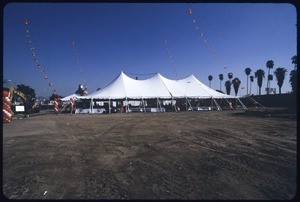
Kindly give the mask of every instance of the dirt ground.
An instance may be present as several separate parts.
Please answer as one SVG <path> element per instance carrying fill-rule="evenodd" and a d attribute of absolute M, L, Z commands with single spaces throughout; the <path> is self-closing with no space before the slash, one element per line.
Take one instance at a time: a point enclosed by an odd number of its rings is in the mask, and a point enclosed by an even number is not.
<path fill-rule="evenodd" d="M 62 114 L 58 116 L 53 114 L 41 115 L 20 119 L 14 119 L 11 123 L 3 125 L 3 195 L 10 199 L 198 199 L 291 199 L 295 196 L 297 179 L 296 175 L 297 153 L 296 143 L 297 123 L 295 116 L 255 116 L 240 111 L 212 111 L 152 113 L 110 114 L 95 115 L 89 114 Z"/>

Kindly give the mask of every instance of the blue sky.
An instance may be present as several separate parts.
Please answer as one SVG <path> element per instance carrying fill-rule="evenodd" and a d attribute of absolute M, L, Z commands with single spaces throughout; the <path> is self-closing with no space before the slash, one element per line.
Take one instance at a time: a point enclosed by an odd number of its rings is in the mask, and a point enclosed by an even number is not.
<path fill-rule="evenodd" d="M 11 3 L 4 6 L 3 19 L 3 77 L 12 81 L 8 85 L 26 84 L 35 89 L 37 96 L 50 97 L 54 88 L 59 95 L 66 96 L 75 92 L 80 84 L 85 83 L 90 94 L 98 88 L 103 88 L 115 78 L 122 71 L 134 78 L 138 76 L 142 80 L 151 76 L 140 75 L 158 72 L 170 79 L 181 79 L 193 74 L 205 84 L 209 86 L 208 75 L 214 76 L 211 85 L 213 89 L 220 89 L 219 74 L 225 74 L 221 89 L 225 92 L 224 84 L 228 73 L 232 72 L 234 77 L 238 77 L 242 82 L 240 87 L 245 87 L 239 91 L 239 95 L 246 95 L 246 76 L 244 72 L 246 67 L 251 67 L 253 76 L 256 70 L 263 69 L 267 75 L 266 61 L 274 60 L 274 68 L 272 72 L 278 67 L 285 67 L 288 71 L 282 89 L 282 93 L 291 91 L 289 81 L 289 73 L 294 67 L 291 61 L 291 57 L 297 54 L 296 47 L 296 8 L 290 4 L 216 3 L 212 4 L 206 3 L 99 3 Z M 28 28 L 35 54 L 41 65 L 40 69 L 36 66 L 29 47 L 25 31 L 24 19 L 28 20 Z M 252 85 L 252 93 L 257 94 L 257 85 L 256 79 Z M 276 87 L 278 92 L 277 82 L 275 76 L 270 87 Z M 72 40 L 75 40 L 78 59 L 75 56 Z M 266 78 L 262 87 L 262 93 L 265 94 Z M 79 59 L 81 65 L 82 73 L 77 63 Z M 45 74 L 40 73 L 41 69 L 45 70 Z M 167 46 L 162 42 L 167 39 Z M 50 81 L 54 86 L 47 86 Z M 193 10 L 189 16 L 188 9 Z M 198 27 L 196 30 L 194 19 Z M 203 33 L 202 38 L 199 33 Z M 48 79 L 43 78 L 47 75 Z"/>

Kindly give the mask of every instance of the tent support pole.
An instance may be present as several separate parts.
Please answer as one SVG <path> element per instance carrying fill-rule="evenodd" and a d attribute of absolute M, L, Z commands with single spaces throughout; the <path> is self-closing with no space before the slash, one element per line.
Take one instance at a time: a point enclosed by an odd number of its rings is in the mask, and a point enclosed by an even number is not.
<path fill-rule="evenodd" d="M 144 99 L 142 99 L 142 101 L 144 112 L 146 112 Z"/>
<path fill-rule="evenodd" d="M 71 104 L 66 104 L 62 110 L 56 115 L 58 115 L 62 113 L 62 111 L 64 111 L 67 106 Z"/>
<path fill-rule="evenodd" d="M 241 105 L 242 105 L 243 109 L 248 110 L 248 108 L 243 104 L 245 103 L 241 103 L 243 102 L 238 98 L 237 98 Z"/>
<path fill-rule="evenodd" d="M 229 110 L 232 110 L 232 106 L 231 102 L 227 101 L 229 100 L 227 98 L 226 100 L 230 107 L 229 106 Z"/>
<path fill-rule="evenodd" d="M 217 109 L 222 111 L 222 109 L 215 99 L 213 97 L 213 102 L 214 100 L 216 107 L 217 105 Z"/>
<path fill-rule="evenodd" d="M 193 110 L 193 109 L 190 102 L 186 96 L 186 99 L 191 109 L 192 112 Z"/>
<path fill-rule="evenodd" d="M 173 100 L 174 100 L 172 95 L 172 105 L 174 108 L 176 113 L 177 111 L 176 103 L 174 104 L 173 105 Z"/>
<path fill-rule="evenodd" d="M 111 107 L 110 98 L 109 101 L 109 115 L 111 112 Z"/>
<path fill-rule="evenodd" d="M 160 110 L 160 112 L 162 112 L 161 105 L 159 98 L 158 97 L 158 102 Z"/>
<path fill-rule="evenodd" d="M 265 109 L 265 106 L 264 106 L 255 100 L 253 98 L 249 97 L 250 101 L 251 101 L 255 104 L 253 105 L 257 104 L 261 106 L 261 107 Z M 256 108 L 257 108 L 257 107 L 256 106 Z"/>
<path fill-rule="evenodd" d="M 91 113 L 93 113 L 93 99 L 91 99 L 90 105 Z"/>
<path fill-rule="evenodd" d="M 128 100 L 126 96 L 126 101 L 125 110 L 127 114 L 128 112 Z"/>
<path fill-rule="evenodd" d="M 186 104 L 185 102 L 186 107 L 186 111 L 189 111 L 187 110 L 188 106 L 187 99 L 186 97 Z"/>

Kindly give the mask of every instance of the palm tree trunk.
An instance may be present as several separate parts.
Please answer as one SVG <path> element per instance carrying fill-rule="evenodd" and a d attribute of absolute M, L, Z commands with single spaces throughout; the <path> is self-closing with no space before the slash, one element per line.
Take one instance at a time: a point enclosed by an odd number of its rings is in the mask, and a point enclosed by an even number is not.
<path fill-rule="evenodd" d="M 270 86 L 269 76 L 270 68 L 268 68 L 268 72 L 267 81 L 267 94 L 269 94 L 269 84 Z"/>
<path fill-rule="evenodd" d="M 261 95 L 261 87 L 259 87 L 259 95 Z"/>
<path fill-rule="evenodd" d="M 220 92 L 221 90 L 221 79 L 220 81 Z"/>
<path fill-rule="evenodd" d="M 279 87 L 279 94 L 281 94 L 281 87 Z"/>
<path fill-rule="evenodd" d="M 249 76 L 247 74 L 247 96 L 248 94 L 248 80 Z"/>
<path fill-rule="evenodd" d="M 251 92 L 252 82 L 250 82 L 250 90 L 249 94 L 251 94 Z"/>

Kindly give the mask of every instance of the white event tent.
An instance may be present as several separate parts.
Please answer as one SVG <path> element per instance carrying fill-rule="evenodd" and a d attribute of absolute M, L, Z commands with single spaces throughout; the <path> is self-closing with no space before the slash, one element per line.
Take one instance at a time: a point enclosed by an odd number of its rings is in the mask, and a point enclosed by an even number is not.
<path fill-rule="evenodd" d="M 111 99 L 144 99 L 157 98 L 161 99 L 192 98 L 236 98 L 235 96 L 227 95 L 216 91 L 208 87 L 198 80 L 192 75 L 184 79 L 178 80 L 171 80 L 164 77 L 158 73 L 154 76 L 148 79 L 144 80 L 136 80 L 129 77 L 125 74 L 121 72 L 118 77 L 109 84 L 104 88 L 89 95 L 90 96 L 84 96 L 93 99 L 113 100 Z"/>
<path fill-rule="evenodd" d="M 181 98 L 190 99 L 212 99 L 215 103 L 219 110 L 219 106 L 215 99 L 228 99 L 237 98 L 241 102 L 237 96 L 233 96 L 224 94 L 216 91 L 210 88 L 201 82 L 193 75 L 191 75 L 183 79 L 177 80 L 171 80 L 164 77 L 158 73 L 152 77 L 148 79 L 144 80 L 138 80 L 128 77 L 125 73 L 121 72 L 115 79 L 104 88 L 94 92 L 89 95 L 84 96 L 80 96 L 75 94 L 68 96 L 62 99 L 64 101 L 68 101 L 71 97 L 77 99 L 91 99 L 91 103 L 94 100 L 106 100 L 110 102 L 112 100 L 133 100 L 156 99 L 162 99 L 166 100 L 183 99 Z"/>

